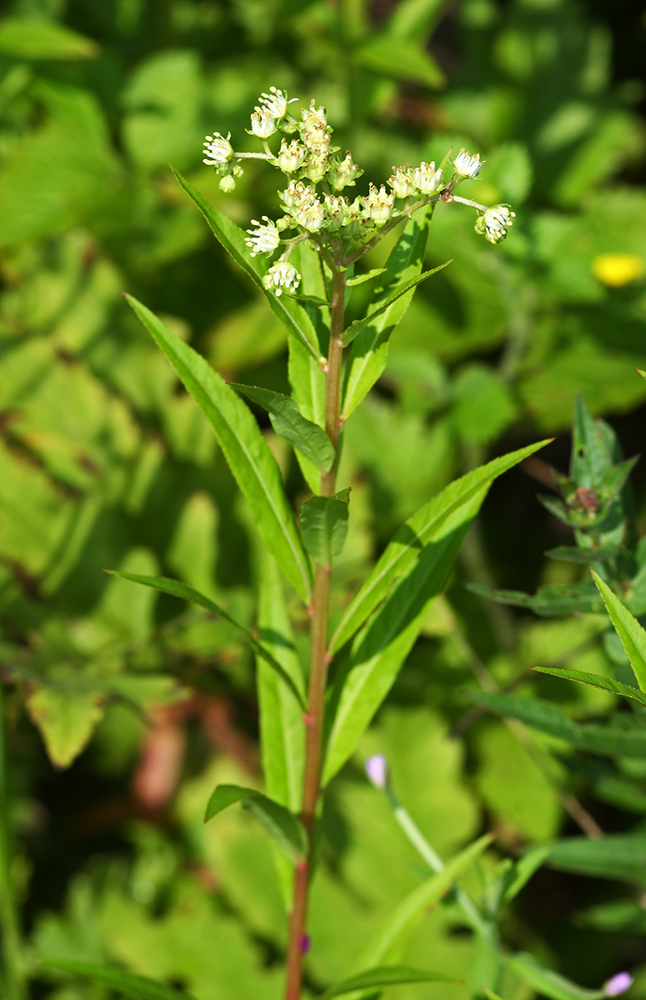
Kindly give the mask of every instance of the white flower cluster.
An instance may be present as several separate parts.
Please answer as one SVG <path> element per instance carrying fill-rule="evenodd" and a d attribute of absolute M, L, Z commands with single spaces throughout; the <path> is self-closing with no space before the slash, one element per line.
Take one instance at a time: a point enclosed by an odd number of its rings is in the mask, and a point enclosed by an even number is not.
<path fill-rule="evenodd" d="M 475 225 L 475 231 L 484 236 L 491 244 L 496 244 L 502 241 L 507 235 L 508 227 L 512 227 L 515 213 L 510 210 L 510 206 L 505 204 L 500 204 L 487 208 L 478 218 Z"/>

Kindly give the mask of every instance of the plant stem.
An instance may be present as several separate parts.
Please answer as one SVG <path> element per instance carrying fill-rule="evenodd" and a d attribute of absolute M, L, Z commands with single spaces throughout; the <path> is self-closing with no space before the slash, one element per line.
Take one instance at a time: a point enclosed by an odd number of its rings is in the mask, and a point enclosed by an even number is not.
<path fill-rule="evenodd" d="M 308 894 L 314 851 L 316 809 L 319 800 L 322 764 L 324 704 L 329 659 L 327 643 L 330 573 L 330 566 L 316 566 L 314 590 L 311 612 L 311 645 L 305 767 L 301 818 L 308 835 L 309 846 L 308 857 L 296 867 L 292 912 L 290 917 L 287 959 L 287 973 L 286 1000 L 299 1000 L 302 981 L 302 964 L 306 941 L 305 932 L 307 913 Z M 321 477 L 321 496 L 332 496 L 335 490 L 340 422 L 340 400 L 344 318 L 345 271 L 334 269 L 332 285 L 330 341 L 326 373 L 326 431 L 337 452 L 337 457 L 330 471 Z"/>
<path fill-rule="evenodd" d="M 3 687 L 0 680 L 0 929 L 3 943 L 2 950 L 4 982 L 7 1000 L 26 1000 L 26 986 L 21 956 L 21 944 L 19 924 L 16 908 L 12 874 L 12 858 L 9 813 L 9 797 L 7 787 L 7 763 L 4 728 Z"/>

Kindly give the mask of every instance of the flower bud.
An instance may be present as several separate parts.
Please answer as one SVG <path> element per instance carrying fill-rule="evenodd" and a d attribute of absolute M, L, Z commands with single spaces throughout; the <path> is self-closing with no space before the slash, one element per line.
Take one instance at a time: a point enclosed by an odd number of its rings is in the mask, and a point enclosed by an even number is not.
<path fill-rule="evenodd" d="M 368 758 L 365 763 L 365 770 L 369 779 L 377 789 L 383 790 L 387 787 L 389 779 L 389 772 L 388 763 L 386 757 L 381 754 L 377 754 Z"/>
<path fill-rule="evenodd" d="M 276 130 L 275 120 L 269 113 L 265 107 L 256 107 L 251 116 L 251 133 L 262 140 L 269 138 Z"/>
<path fill-rule="evenodd" d="M 333 195 L 324 194 L 325 209 L 327 218 L 327 229 L 335 230 L 346 224 L 344 222 L 346 203 L 344 199 Z"/>
<path fill-rule="evenodd" d="M 231 134 L 230 132 L 226 139 L 219 133 L 215 132 L 213 136 L 207 135 L 203 144 L 206 157 L 203 162 L 210 166 L 220 166 L 228 162 L 234 156 L 234 151 L 229 141 Z"/>
<path fill-rule="evenodd" d="M 615 997 L 626 991 L 633 983 L 633 977 L 626 971 L 618 973 L 606 982 L 604 986 L 604 992 L 607 997 Z"/>
<path fill-rule="evenodd" d="M 370 219 L 374 222 L 377 227 L 383 226 L 391 217 L 394 204 L 394 195 L 386 192 L 385 185 L 382 184 L 378 192 L 371 183 L 368 196 L 364 200 L 365 209 Z"/>
<path fill-rule="evenodd" d="M 507 235 L 507 227 L 511 226 L 515 217 L 515 213 L 510 210 L 510 205 L 500 204 L 486 209 L 478 218 L 475 225 L 475 230 L 478 234 L 485 235 L 485 237 L 491 244 L 496 244 L 502 241 Z"/>
<path fill-rule="evenodd" d="M 265 289 L 274 291 L 277 297 L 280 297 L 284 288 L 288 291 L 296 291 L 300 284 L 301 276 L 295 267 L 287 261 L 280 261 L 268 270 L 263 279 L 263 285 Z"/>
<path fill-rule="evenodd" d="M 464 179 L 468 178 L 472 179 L 476 178 L 479 173 L 484 161 L 480 161 L 479 153 L 472 156 L 463 148 L 453 161 L 453 165 L 457 173 Z"/>
<path fill-rule="evenodd" d="M 305 175 L 315 183 L 319 183 L 326 175 L 327 169 L 327 150 L 317 152 L 312 152 L 309 157 L 304 171 Z"/>
<path fill-rule="evenodd" d="M 277 159 L 281 170 L 286 173 L 291 173 L 299 169 L 305 161 L 307 154 L 306 148 L 295 139 L 288 145 L 285 138 L 283 138 Z"/>
<path fill-rule="evenodd" d="M 350 152 L 348 151 L 345 159 L 340 162 L 336 159 L 330 163 L 327 173 L 327 178 L 331 186 L 334 190 L 339 191 L 348 186 L 354 186 L 356 178 L 364 172 L 353 161 Z"/>
<path fill-rule="evenodd" d="M 231 174 L 227 174 L 221 178 L 219 182 L 219 186 L 220 190 L 224 193 L 230 193 L 234 191 L 236 187 L 236 182 L 234 178 Z"/>
<path fill-rule="evenodd" d="M 412 179 L 415 186 L 421 193 L 429 195 L 436 192 L 442 185 L 442 169 L 435 169 L 435 162 L 428 163 L 422 162 L 420 166 L 414 169 Z"/>

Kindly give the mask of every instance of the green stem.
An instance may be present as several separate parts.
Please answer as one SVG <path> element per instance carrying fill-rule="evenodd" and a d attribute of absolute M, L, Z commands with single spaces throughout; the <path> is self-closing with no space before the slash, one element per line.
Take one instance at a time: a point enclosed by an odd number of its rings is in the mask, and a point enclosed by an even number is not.
<path fill-rule="evenodd" d="M 26 1000 L 27 993 L 21 953 L 22 949 L 19 923 L 16 905 L 12 874 L 12 857 L 9 808 L 7 761 L 4 726 L 3 685 L 0 681 L 0 929 L 2 933 L 2 950 L 5 993 L 7 1000 Z"/>
<path fill-rule="evenodd" d="M 301 818 L 308 834 L 309 850 L 307 859 L 298 865 L 295 872 L 293 903 L 290 919 L 287 958 L 287 971 L 286 1000 L 299 1000 L 302 984 L 302 970 L 309 889 L 314 853 L 316 812 L 321 788 L 325 691 L 330 658 L 327 649 L 330 573 L 330 566 L 316 566 L 311 614 L 311 643 L 305 767 Z M 337 451 L 337 460 L 330 471 L 321 477 L 321 496 L 332 496 L 335 490 L 340 422 L 340 403 L 344 318 L 345 270 L 334 269 L 332 286 L 330 342 L 326 370 L 326 431 Z"/>

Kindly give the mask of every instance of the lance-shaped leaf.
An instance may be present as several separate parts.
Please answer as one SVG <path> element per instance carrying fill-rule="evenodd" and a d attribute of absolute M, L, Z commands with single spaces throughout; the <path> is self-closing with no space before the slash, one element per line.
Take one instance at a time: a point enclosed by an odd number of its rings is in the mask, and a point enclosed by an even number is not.
<path fill-rule="evenodd" d="M 604 989 L 592 990 L 581 987 L 551 970 L 543 966 L 531 955 L 522 953 L 505 957 L 506 964 L 523 980 L 539 994 L 552 1000 L 602 1000 L 605 996 Z"/>
<path fill-rule="evenodd" d="M 580 394 L 576 400 L 575 407 L 570 475 L 577 487 L 598 488 L 601 484 L 603 477 L 613 463 L 605 443 L 600 423 L 593 419 Z"/>
<path fill-rule="evenodd" d="M 321 996 L 319 1000 L 330 1000 L 334 997 L 360 990 L 382 988 L 391 985 L 406 983 L 433 982 L 457 982 L 459 981 L 441 973 L 437 973 L 401 966 L 382 966 L 367 970 L 341 982 L 328 990 Z"/>
<path fill-rule="evenodd" d="M 353 323 L 346 329 L 342 337 L 343 346 L 349 345 L 359 333 L 370 325 L 384 312 L 388 309 L 399 299 L 429 277 L 446 267 L 452 261 L 448 261 L 443 264 L 398 284 L 385 301 L 364 318 Z"/>
<path fill-rule="evenodd" d="M 335 450 L 326 432 L 316 424 L 304 418 L 295 400 L 286 395 L 263 388 L 231 383 L 231 387 L 264 408 L 268 413 L 273 427 L 277 434 L 288 441 L 320 470 L 326 473 L 331 468 L 335 458 Z"/>
<path fill-rule="evenodd" d="M 533 670 L 576 682 L 587 684 L 630 699 L 646 706 L 646 693 L 614 679 L 591 673 L 570 668 L 545 667 L 535 666 Z"/>
<path fill-rule="evenodd" d="M 385 268 L 376 268 L 346 279 L 346 287 L 354 287 L 373 279 L 385 272 Z"/>
<path fill-rule="evenodd" d="M 314 496 L 305 501 L 301 508 L 300 519 L 301 531 L 305 545 L 317 564 L 324 567 L 330 567 L 333 559 L 341 553 L 347 534 L 348 526 L 349 488 L 332 497 Z"/>
<path fill-rule="evenodd" d="M 393 584 L 410 569 L 424 547 L 441 536 L 448 519 L 475 498 L 477 510 L 484 499 L 491 484 L 498 477 L 549 442 L 542 441 L 496 459 L 453 482 L 422 507 L 398 530 L 368 577 L 346 610 L 331 639 L 330 648 L 332 652 L 339 650 L 363 623 L 374 609 L 383 601 Z M 469 510 L 466 517 L 473 516 Z"/>
<path fill-rule="evenodd" d="M 226 784 L 217 786 L 208 802 L 205 817 L 205 823 L 231 805 L 239 802 L 258 819 L 282 851 L 296 863 L 307 855 L 307 834 L 300 820 L 284 807 L 256 790 Z"/>
<path fill-rule="evenodd" d="M 559 546 L 553 549 L 547 550 L 544 554 L 550 558 L 587 565 L 598 562 L 604 562 L 617 558 L 621 553 L 621 548 L 614 546 L 609 546 L 594 548 L 585 548 L 570 546 Z"/>
<path fill-rule="evenodd" d="M 468 583 L 466 588 L 474 593 L 502 604 L 527 608 L 541 616 L 548 616 L 567 614 L 574 612 L 599 612 L 603 610 L 602 602 L 596 593 L 592 584 L 583 583 L 564 585 L 547 585 L 539 589 L 536 595 L 530 595 L 518 591 L 496 590 L 480 584 Z"/>
<path fill-rule="evenodd" d="M 395 909 L 362 954 L 359 963 L 359 967 L 372 966 L 397 961 L 408 939 L 428 911 L 442 899 L 455 883 L 482 854 L 493 839 L 490 835 L 484 835 L 466 848 L 450 861 L 442 871 L 428 878 L 408 894 Z"/>
<path fill-rule="evenodd" d="M 289 689 L 302 708 L 306 708 L 306 700 L 301 686 L 295 678 L 291 676 L 265 646 L 254 637 L 250 631 L 238 623 L 220 606 L 193 588 L 180 582 L 165 578 L 160 578 L 107 570 L 112 575 L 126 579 L 155 589 L 162 592 L 196 604 L 214 613 L 224 620 L 243 635 L 257 656 L 261 657 Z"/>
<path fill-rule="evenodd" d="M 623 880 L 633 883 L 637 882 L 642 886 L 646 885 L 646 832 L 626 834 L 607 834 L 601 838 L 573 837 L 548 843 L 549 852 L 545 862 L 547 866 L 559 870 L 595 877 Z"/>
<path fill-rule="evenodd" d="M 639 623 L 604 581 L 592 570 L 592 576 L 627 655 L 636 677 L 640 689 L 646 692 L 646 633 Z"/>
<path fill-rule="evenodd" d="M 39 961 L 46 967 L 83 978 L 104 986 L 132 1000 L 193 1000 L 185 990 L 180 991 L 157 981 L 116 968 L 44 956 L 39 956 Z"/>
<path fill-rule="evenodd" d="M 126 296 L 130 305 L 151 334 L 211 424 L 233 474 L 251 508 L 257 528 L 265 544 L 272 552 L 301 598 L 309 604 L 311 588 L 310 564 L 284 491 L 278 466 L 249 408 L 211 367 L 206 360 L 167 328 L 153 313 L 131 296 Z"/>
<path fill-rule="evenodd" d="M 503 878 L 503 884 L 500 898 L 501 902 L 509 902 L 514 899 L 535 873 L 544 863 L 549 853 L 548 847 L 538 846 L 513 863 L 510 869 Z"/>
<path fill-rule="evenodd" d="M 343 394 L 342 413 L 346 419 L 361 401 L 383 372 L 387 359 L 389 337 L 405 314 L 414 293 L 414 287 L 391 305 L 354 339 L 348 358 Z M 372 306 L 377 309 L 390 295 L 395 285 L 415 277 L 421 273 L 432 211 L 432 207 L 422 212 L 420 220 L 411 217 L 390 256 L 386 268 L 373 297 Z"/>
<path fill-rule="evenodd" d="M 252 258 L 245 242 L 248 237 L 245 232 L 216 208 L 176 170 L 171 166 L 172 171 L 178 181 L 200 210 L 217 239 L 236 262 L 249 276 L 264 294 L 273 312 L 313 357 L 318 360 L 320 353 L 318 349 L 316 333 L 307 312 L 293 297 L 284 295 L 277 297 L 274 292 L 264 288 L 262 280 L 269 266 L 265 258 L 258 256 Z"/>
<path fill-rule="evenodd" d="M 510 695 L 468 692 L 469 699 L 498 713 L 515 719 L 535 729 L 562 740 L 579 749 L 606 756 L 642 757 L 646 755 L 646 730 L 635 726 L 612 724 L 603 725 L 593 724 L 579 724 L 570 719 L 553 703 Z"/>

